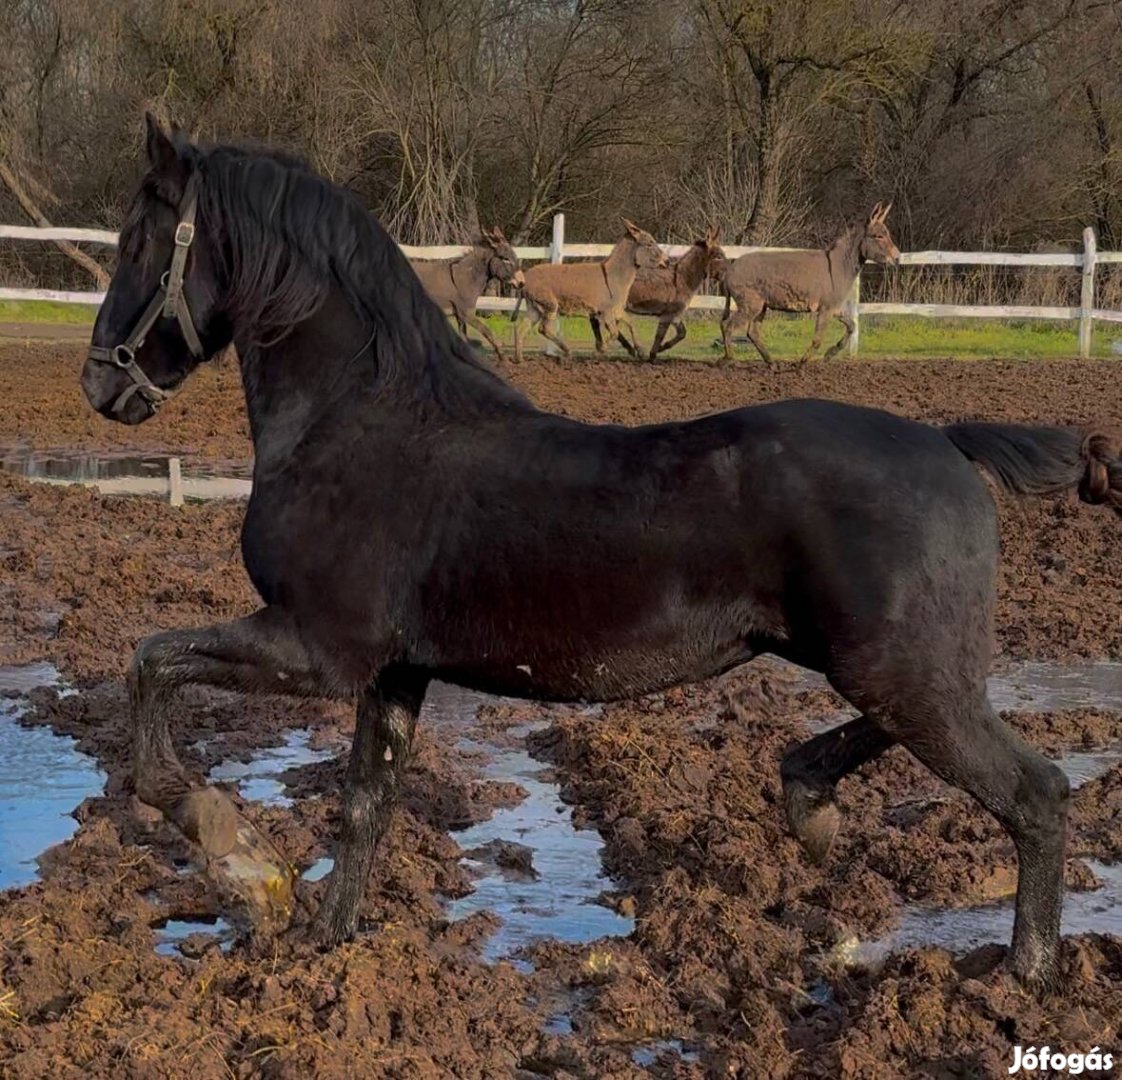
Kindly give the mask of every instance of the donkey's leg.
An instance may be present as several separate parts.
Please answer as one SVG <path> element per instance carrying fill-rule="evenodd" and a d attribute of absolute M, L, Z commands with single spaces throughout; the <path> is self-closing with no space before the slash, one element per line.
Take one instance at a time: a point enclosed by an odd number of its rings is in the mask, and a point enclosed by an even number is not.
<path fill-rule="evenodd" d="M 604 344 L 601 325 L 598 315 L 594 314 L 589 314 L 589 320 L 595 342 L 595 350 L 598 355 L 604 354 Z"/>
<path fill-rule="evenodd" d="M 875 759 L 893 744 L 892 738 L 866 717 L 862 716 L 811 738 L 788 753 L 780 764 L 786 814 L 791 831 L 801 842 L 813 862 L 821 862 L 828 855 L 840 823 L 840 814 L 835 803 L 835 788 L 838 781 L 867 762 Z"/>
<path fill-rule="evenodd" d="M 637 359 L 641 358 L 637 337 L 633 324 L 627 316 L 623 315 L 617 319 L 617 338 L 628 353 Z M 625 326 L 629 332 L 627 337 L 622 333 Z"/>
<path fill-rule="evenodd" d="M 665 326 L 660 322 L 659 335 L 656 339 L 657 348 L 652 349 L 651 360 L 659 353 L 668 351 L 684 340 L 687 335 L 684 321 L 680 318 L 671 321 L 675 329 L 675 336 L 668 342 L 661 344 L 662 337 L 668 328 L 670 323 Z"/>
<path fill-rule="evenodd" d="M 737 307 L 721 320 L 723 343 L 723 356 L 722 363 L 727 365 L 733 361 L 732 345 L 735 332 L 747 326 L 751 317 L 752 317 L 747 309 L 748 300 L 733 296 Z M 760 345 L 756 346 L 770 365 L 770 359 Z"/>
<path fill-rule="evenodd" d="M 168 706 L 177 689 L 192 683 L 248 693 L 258 692 L 310 696 L 331 696 L 317 674 L 287 615 L 277 608 L 265 608 L 246 618 L 202 629 L 169 631 L 144 639 L 135 654 L 128 677 L 133 723 L 132 769 L 137 796 L 159 809 L 202 849 L 208 860 L 208 869 L 248 903 L 256 918 L 266 923 L 288 917 L 293 874 L 275 848 L 237 812 L 232 802 L 220 790 L 190 781 L 174 750 L 168 726 Z"/>
<path fill-rule="evenodd" d="M 761 331 L 764 312 L 762 311 L 749 321 L 746 330 L 747 336 L 759 353 L 769 372 L 775 372 L 776 366 L 769 352 L 763 343 Z"/>
<path fill-rule="evenodd" d="M 833 316 L 843 323 L 845 329 L 845 333 L 841 339 L 834 345 L 829 348 L 824 355 L 823 359 L 827 360 L 831 359 L 841 351 L 847 347 L 856 329 L 855 324 L 844 310 L 840 310 Z"/>
<path fill-rule="evenodd" d="M 813 355 L 821 346 L 826 326 L 831 316 L 829 310 L 820 308 L 816 314 L 815 325 L 812 341 L 798 362 L 799 371 L 812 359 Z"/>
<path fill-rule="evenodd" d="M 567 358 L 570 354 L 570 349 L 564 340 L 556 330 L 556 323 L 559 310 L 555 308 L 548 311 L 543 311 L 542 318 L 537 329 L 541 335 L 558 346 Z"/>
<path fill-rule="evenodd" d="M 484 321 L 478 317 L 476 313 L 473 312 L 468 315 L 468 323 L 478 330 L 494 351 L 498 360 L 502 361 L 504 358 L 502 350 L 498 342 Z"/>
<path fill-rule="evenodd" d="M 354 935 L 365 888 L 370 876 L 378 844 L 391 817 L 410 752 L 414 730 L 428 682 L 427 676 L 413 669 L 388 669 L 366 690 L 358 706 L 355 735 L 344 789 L 341 831 L 326 894 L 313 926 L 313 937 L 322 944 L 331 946 Z"/>
<path fill-rule="evenodd" d="M 656 328 L 655 335 L 648 356 L 648 360 L 655 361 L 661 351 L 670 346 L 664 346 L 663 342 L 667 332 L 671 325 L 672 319 L 660 318 Z"/>

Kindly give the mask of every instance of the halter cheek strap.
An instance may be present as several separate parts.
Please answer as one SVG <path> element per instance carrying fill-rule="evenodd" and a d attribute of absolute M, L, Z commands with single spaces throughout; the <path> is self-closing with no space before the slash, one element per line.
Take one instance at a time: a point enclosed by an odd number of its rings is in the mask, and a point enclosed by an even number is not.
<path fill-rule="evenodd" d="M 159 286 L 125 342 L 113 347 L 92 346 L 87 352 L 90 359 L 117 367 L 130 377 L 131 383 L 118 397 L 111 408 L 114 413 L 120 413 L 134 395 L 139 394 L 154 411 L 173 395 L 154 384 L 136 363 L 135 356 L 144 343 L 148 333 L 161 317 L 175 319 L 189 351 L 198 360 L 206 358 L 184 294 L 184 281 L 189 250 L 194 240 L 198 197 L 198 174 L 192 174 L 188 181 L 181 206 L 181 216 L 176 228 L 170 267 L 162 276 Z"/>

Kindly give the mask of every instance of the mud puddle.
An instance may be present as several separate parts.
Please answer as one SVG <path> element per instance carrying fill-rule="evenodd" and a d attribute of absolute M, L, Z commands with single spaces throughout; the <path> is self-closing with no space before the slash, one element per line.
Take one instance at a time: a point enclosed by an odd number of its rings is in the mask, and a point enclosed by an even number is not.
<path fill-rule="evenodd" d="M 892 952 L 910 948 L 939 946 L 960 956 L 987 943 L 1006 944 L 1011 940 L 1014 917 L 1014 899 L 1009 899 L 974 907 L 949 909 L 911 906 L 904 910 L 898 929 L 883 938 L 859 943 L 852 949 L 851 960 L 875 968 Z M 1061 931 L 1064 936 L 1088 933 L 1121 935 L 1122 931 L 1122 864 L 1106 864 L 1093 860 L 1086 860 L 1101 886 L 1088 892 L 1065 892 Z"/>
<path fill-rule="evenodd" d="M 313 749 L 310 745 L 310 732 L 306 729 L 297 729 L 288 733 L 283 744 L 277 747 L 264 748 L 255 752 L 245 761 L 229 759 L 214 766 L 208 774 L 208 780 L 214 782 L 233 783 L 242 797 L 248 801 L 262 802 L 266 805 L 285 807 L 292 805 L 292 799 L 285 794 L 286 786 L 282 774 L 291 769 L 328 760 L 336 755 L 333 749 Z"/>
<path fill-rule="evenodd" d="M 215 946 L 225 953 L 232 947 L 235 935 L 233 927 L 219 916 L 212 919 L 185 920 L 169 919 L 153 927 L 156 940 L 155 950 L 159 955 L 172 956 L 180 955 L 194 959 Z"/>
<path fill-rule="evenodd" d="M 79 826 L 71 814 L 84 799 L 101 793 L 107 778 L 92 758 L 77 750 L 74 738 L 54 734 L 48 727 L 22 727 L 18 719 L 27 710 L 29 693 L 38 687 L 60 687 L 60 677 L 52 665 L 43 663 L 0 669 L 0 890 L 28 884 L 38 877 L 37 859 L 45 850 L 68 839 Z"/>
<path fill-rule="evenodd" d="M 34 451 L 23 447 L 0 450 L 0 468 L 34 481 L 52 484 L 94 486 L 106 495 L 170 495 L 174 486 L 184 499 L 195 500 L 248 498 L 252 487 L 247 467 L 230 466 L 222 470 L 228 475 L 220 475 L 205 469 L 181 468 L 179 458 L 171 455 L 153 454 L 142 456 Z"/>
<path fill-rule="evenodd" d="M 564 803 L 548 769 L 529 755 L 522 744 L 529 733 L 547 725 L 543 722 L 507 730 L 518 745 L 500 746 L 464 736 L 458 742 L 464 750 L 481 752 L 488 759 L 482 769 L 483 779 L 518 782 L 528 793 L 526 798 L 515 807 L 497 810 L 488 820 L 452 834 L 465 853 L 465 863 L 474 877 L 475 892 L 446 905 L 453 921 L 480 911 L 491 911 L 503 921 L 486 943 L 482 953 L 489 962 L 508 957 L 530 944 L 549 938 L 577 944 L 608 935 L 626 936 L 633 930 L 633 921 L 596 902 L 598 897 L 613 884 L 604 873 L 601 858 L 603 842 L 597 831 L 573 827 L 570 807 Z M 421 721 L 448 728 L 465 727 L 483 705 L 501 701 L 439 683 L 430 692 Z"/>

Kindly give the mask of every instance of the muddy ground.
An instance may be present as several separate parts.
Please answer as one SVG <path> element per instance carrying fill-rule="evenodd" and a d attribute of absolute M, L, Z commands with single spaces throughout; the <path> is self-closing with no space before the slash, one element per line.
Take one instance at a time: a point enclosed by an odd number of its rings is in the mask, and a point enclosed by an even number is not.
<path fill-rule="evenodd" d="M 310 952 L 298 931 L 324 885 L 304 883 L 294 933 L 273 942 L 237 943 L 227 954 L 205 936 L 185 948 L 193 957 L 157 955 L 152 930 L 167 918 L 232 914 L 190 862 L 190 848 L 131 797 L 124 767 L 128 740 L 122 675 L 137 639 L 153 630 L 231 618 L 254 606 L 237 551 L 238 505 L 211 504 L 176 510 L 154 500 L 104 498 L 91 491 L 39 487 L 0 473 L 0 664 L 52 659 L 79 693 L 37 692 L 31 720 L 76 737 L 109 774 L 105 794 L 82 805 L 78 834 L 44 859 L 42 882 L 0 895 L 0 1076 L 508 1077 L 513 1076 L 969 1077 L 1006 1075 L 1014 1044 L 1122 1051 L 1122 939 L 1086 934 L 1065 940 L 1063 993 L 1038 1002 L 1005 976 L 993 947 L 957 960 L 939 948 L 898 953 L 873 970 L 851 964 L 854 943 L 890 932 L 906 903 L 967 904 L 1009 895 L 1016 861 L 1004 834 L 981 812 L 896 749 L 842 785 L 843 832 L 826 865 L 811 867 L 782 825 L 777 764 L 785 749 L 840 706 L 826 691 L 807 690 L 778 668 L 754 665 L 709 684 L 612 706 L 596 717 L 574 710 L 503 706 L 472 722 L 492 743 L 530 718 L 549 721 L 530 741 L 535 754 L 553 765 L 578 818 L 600 829 L 616 888 L 603 900 L 637 919 L 631 938 L 537 946 L 526 964 L 483 964 L 477 949 L 494 924 L 485 914 L 450 925 L 440 901 L 471 888 L 452 832 L 520 796 L 515 785 L 479 780 L 477 760 L 452 752 L 451 732 L 425 729 L 365 909 L 370 933 L 328 956 Z M 884 405 L 924 420 L 979 418 L 1078 423 L 1122 418 L 1122 393 L 1114 364 L 904 362 L 819 365 L 800 378 L 696 365 L 532 361 L 510 373 L 541 405 L 599 421 L 643 423 L 797 393 Z M 1000 660 L 1122 656 L 1122 559 L 1117 518 L 1061 499 L 1002 503 L 1004 564 L 998 590 Z M 45 448 L 177 451 L 196 461 L 245 461 L 249 449 L 234 365 L 204 371 L 156 420 L 136 430 L 112 426 L 89 413 L 76 386 L 80 347 L 39 345 L 0 350 L 0 442 Z M 181 755 L 202 772 L 220 758 L 279 742 L 290 728 L 311 727 L 318 744 L 344 747 L 351 719 L 339 706 L 185 693 L 172 718 Z M 342 777 L 342 759 L 289 773 L 289 808 L 246 804 L 245 811 L 300 868 L 327 853 Z M 1067 881 L 1074 890 L 1095 884 L 1087 859 L 1122 857 L 1122 768 L 1117 766 L 1075 793 Z M 1088 710 L 1010 718 L 1048 752 L 1120 742 L 1117 715 Z M 684 1039 L 685 1059 L 650 1040 Z"/>

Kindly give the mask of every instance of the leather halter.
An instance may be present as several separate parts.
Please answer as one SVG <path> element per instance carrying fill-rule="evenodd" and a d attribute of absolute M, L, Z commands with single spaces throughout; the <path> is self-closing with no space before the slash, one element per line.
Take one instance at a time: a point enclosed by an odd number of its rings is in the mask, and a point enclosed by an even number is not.
<path fill-rule="evenodd" d="M 115 413 L 121 412 L 133 395 L 139 394 L 154 413 L 172 394 L 154 385 L 136 362 L 135 355 L 144 343 L 148 333 L 161 317 L 176 320 L 187 347 L 196 359 L 205 359 L 204 350 L 194 324 L 184 292 L 184 279 L 188 254 L 196 233 L 195 223 L 198 199 L 198 175 L 193 173 L 188 179 L 174 238 L 174 246 L 169 269 L 164 273 L 152 298 L 124 343 L 112 347 L 92 346 L 88 351 L 88 359 L 118 367 L 130 377 L 132 383 L 117 397 L 111 409 Z"/>

